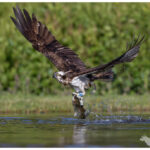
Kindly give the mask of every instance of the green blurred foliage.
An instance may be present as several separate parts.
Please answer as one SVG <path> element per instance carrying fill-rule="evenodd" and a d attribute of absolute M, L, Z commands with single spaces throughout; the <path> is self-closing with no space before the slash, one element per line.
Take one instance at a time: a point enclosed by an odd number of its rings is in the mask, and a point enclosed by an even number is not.
<path fill-rule="evenodd" d="M 96 81 L 98 93 L 112 92 L 121 93 L 137 93 L 141 94 L 150 91 L 150 54 L 149 50 L 150 46 L 150 3 L 0 3 L 0 44 L 1 48 L 0 53 L 0 91 L 18 92 L 19 91 L 26 93 L 45 94 L 56 94 L 65 88 L 52 78 L 52 74 L 57 70 L 48 59 L 33 49 L 31 45 L 18 31 L 10 19 L 10 16 L 14 16 L 12 8 L 18 5 L 21 9 L 25 8 L 30 12 L 36 14 L 37 18 L 48 27 L 59 41 L 64 45 L 69 47 L 75 51 L 85 63 L 87 66 L 92 67 L 106 63 L 111 60 L 120 55 L 126 50 L 126 43 L 132 40 L 133 36 L 137 36 L 140 34 L 146 34 L 146 39 L 141 48 L 140 54 L 133 62 L 118 66 L 113 69 L 116 74 L 116 78 L 112 83 Z"/>

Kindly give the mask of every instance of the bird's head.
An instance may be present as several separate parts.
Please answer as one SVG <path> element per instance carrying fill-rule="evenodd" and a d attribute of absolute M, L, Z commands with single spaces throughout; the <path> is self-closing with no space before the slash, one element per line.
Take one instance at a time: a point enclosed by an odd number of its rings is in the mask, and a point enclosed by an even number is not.
<path fill-rule="evenodd" d="M 61 71 L 57 72 L 56 71 L 53 75 L 53 79 L 54 78 L 61 82 L 61 81 L 65 79 L 65 73 Z"/>

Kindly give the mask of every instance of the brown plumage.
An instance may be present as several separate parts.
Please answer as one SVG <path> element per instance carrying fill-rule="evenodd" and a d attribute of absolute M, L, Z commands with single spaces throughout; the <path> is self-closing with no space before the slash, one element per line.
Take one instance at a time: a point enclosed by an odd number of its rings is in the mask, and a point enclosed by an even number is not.
<path fill-rule="evenodd" d="M 45 25 L 44 25 L 39 21 L 37 19 L 33 13 L 32 15 L 32 19 L 26 10 L 24 8 L 23 12 L 17 7 L 15 8 L 13 8 L 16 19 L 12 17 L 11 18 L 14 23 L 18 29 L 24 36 L 27 40 L 31 42 L 33 47 L 47 57 L 56 67 L 59 71 L 67 72 L 66 77 L 70 78 L 70 80 L 74 77 L 82 75 L 85 75 L 91 79 L 91 81 L 99 79 L 109 79 L 109 76 L 112 80 L 113 76 L 113 72 L 112 71 L 110 72 L 111 68 L 115 66 L 114 65 L 118 64 L 132 61 L 137 55 L 139 51 L 140 47 L 141 44 L 144 38 L 144 36 L 135 40 L 130 44 L 127 46 L 127 50 L 124 54 L 110 62 L 104 65 L 100 65 L 96 67 L 92 68 L 87 68 L 86 66 L 76 54 L 70 49 L 66 47 L 65 47 L 59 43 Z"/>
<path fill-rule="evenodd" d="M 98 66 L 99 67 L 91 68 L 87 69 L 80 72 L 76 74 L 76 76 L 83 75 L 93 74 L 97 74 L 101 72 L 104 72 L 114 67 L 115 65 L 127 62 L 131 62 L 138 54 L 140 47 L 140 46 L 144 39 L 144 35 L 141 39 L 140 36 L 136 39 L 134 39 L 132 43 L 128 43 L 127 46 L 127 51 L 119 57 L 106 64 Z"/>
<path fill-rule="evenodd" d="M 16 19 L 12 17 L 11 18 L 14 23 L 18 29 L 24 36 L 27 40 L 31 42 L 33 47 L 38 51 L 45 55 L 56 67 L 59 70 L 65 72 L 69 71 L 71 72 L 75 72 L 77 73 L 84 69 L 86 69 L 86 67 L 84 64 L 74 52 L 70 49 L 66 47 L 65 47 L 58 42 L 52 34 L 47 28 L 47 27 L 37 20 L 34 14 L 32 14 L 32 19 L 29 15 L 28 13 L 24 8 L 23 13 L 18 6 L 15 10 L 15 8 L 13 8 Z"/>

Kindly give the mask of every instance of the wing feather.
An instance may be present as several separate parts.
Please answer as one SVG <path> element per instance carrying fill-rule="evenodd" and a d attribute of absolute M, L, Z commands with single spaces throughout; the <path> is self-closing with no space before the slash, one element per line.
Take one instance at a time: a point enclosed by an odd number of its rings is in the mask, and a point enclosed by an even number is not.
<path fill-rule="evenodd" d="M 13 8 L 14 12 L 16 18 L 11 17 L 12 21 L 13 21 L 17 28 L 24 36 L 27 40 L 31 42 L 33 47 L 38 51 L 45 55 L 57 68 L 58 70 L 66 72 L 66 71 L 79 72 L 84 69 L 86 68 L 85 64 L 81 61 L 77 54 L 76 54 L 70 49 L 66 47 L 65 47 L 58 42 L 52 34 L 47 28 L 46 26 L 39 21 L 37 19 L 35 15 L 33 13 L 32 15 L 32 19 L 27 11 L 28 10 L 23 9 L 23 13 L 18 6 L 17 8 Z"/>
<path fill-rule="evenodd" d="M 144 36 L 141 37 L 141 39 L 139 35 L 138 38 L 133 40 L 132 42 L 127 44 L 126 52 L 119 57 L 106 64 L 98 66 L 94 68 L 87 69 L 79 73 L 75 73 L 73 76 L 75 77 L 76 76 L 84 75 L 97 74 L 101 72 L 103 72 L 108 70 L 115 66 L 115 65 L 127 62 L 130 62 L 137 56 L 140 49 L 140 47 L 142 43 L 144 40 Z"/>
<path fill-rule="evenodd" d="M 30 25 L 31 27 L 32 22 L 31 18 L 27 11 L 24 9 L 23 10 L 26 22 L 30 28 Z"/>

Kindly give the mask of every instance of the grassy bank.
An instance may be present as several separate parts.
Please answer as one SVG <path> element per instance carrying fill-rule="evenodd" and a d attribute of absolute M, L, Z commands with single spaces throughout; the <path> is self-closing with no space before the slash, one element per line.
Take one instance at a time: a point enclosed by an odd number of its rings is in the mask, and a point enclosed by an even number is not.
<path fill-rule="evenodd" d="M 59 96 L 42 96 L 30 95 L 14 94 L 4 93 L 0 95 L 0 113 L 39 113 L 44 112 L 42 113 L 55 112 L 73 112 L 71 97 L 72 96 L 57 95 Z M 85 97 L 86 101 L 85 103 L 85 107 L 91 110 L 91 111 L 99 113 L 104 112 L 109 112 L 107 113 L 116 112 L 136 112 L 134 113 L 150 112 L 150 98 L 149 100 L 150 95 L 149 94 L 141 95 L 130 95 L 132 96 L 124 95 L 109 95 L 111 94 L 103 96 L 98 95 L 96 96 L 90 95 Z"/>

